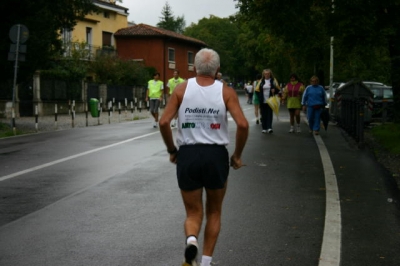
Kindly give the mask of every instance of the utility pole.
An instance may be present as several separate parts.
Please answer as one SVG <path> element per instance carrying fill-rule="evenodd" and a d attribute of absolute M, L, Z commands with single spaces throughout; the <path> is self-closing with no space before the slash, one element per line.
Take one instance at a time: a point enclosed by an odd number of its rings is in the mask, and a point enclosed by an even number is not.
<path fill-rule="evenodd" d="M 334 40 L 334 36 L 331 36 L 330 41 L 330 76 L 329 91 L 330 99 L 327 99 L 331 102 L 329 104 L 330 114 L 332 109 L 332 104 L 331 100 L 333 97 L 333 90 L 332 86 L 333 82 L 333 75 L 334 57 L 334 49 L 333 44 Z M 334 11 L 334 0 L 332 0 L 332 14 Z"/>
<path fill-rule="evenodd" d="M 16 91 L 17 82 L 18 62 L 21 61 L 25 61 L 26 46 L 25 43 L 29 37 L 29 32 L 27 27 L 21 24 L 16 24 L 11 27 L 9 32 L 9 36 L 13 44 L 10 45 L 10 51 L 8 55 L 8 61 L 15 61 L 14 68 L 13 94 L 12 97 L 12 106 L 11 110 L 12 114 L 12 119 L 13 117 L 12 124 L 15 132 L 15 124 L 14 117 L 15 119 L 14 111 L 15 113 Z"/>

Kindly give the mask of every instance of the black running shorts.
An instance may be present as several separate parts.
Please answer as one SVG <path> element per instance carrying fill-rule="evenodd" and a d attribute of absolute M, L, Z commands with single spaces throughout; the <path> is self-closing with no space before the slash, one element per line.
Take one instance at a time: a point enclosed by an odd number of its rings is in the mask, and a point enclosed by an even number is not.
<path fill-rule="evenodd" d="M 150 113 L 158 113 L 159 108 L 160 104 L 160 100 L 158 99 L 150 99 L 149 108 Z"/>
<path fill-rule="evenodd" d="M 177 156 L 177 176 L 179 188 L 182 190 L 195 190 L 204 187 L 208 189 L 220 189 L 224 188 L 229 172 L 229 155 L 225 146 L 219 145 L 185 145 L 180 147 Z"/>

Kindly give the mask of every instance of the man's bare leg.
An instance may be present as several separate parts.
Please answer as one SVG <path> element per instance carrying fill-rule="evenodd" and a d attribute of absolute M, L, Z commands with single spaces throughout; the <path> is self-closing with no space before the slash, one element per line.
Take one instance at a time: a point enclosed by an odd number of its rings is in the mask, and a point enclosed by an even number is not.
<path fill-rule="evenodd" d="M 206 189 L 207 196 L 206 207 L 206 218 L 207 218 L 204 235 L 203 255 L 212 257 L 213 252 L 217 241 L 221 226 L 221 221 L 222 205 L 226 190 L 227 184 L 226 182 L 223 189 L 210 190 L 212 189 Z"/>
<path fill-rule="evenodd" d="M 192 235 L 198 237 L 200 231 L 203 218 L 203 206 L 202 195 L 203 189 L 196 189 L 198 190 L 188 191 L 181 190 L 181 193 L 186 211 L 186 219 L 184 225 L 185 233 L 187 237 Z"/>

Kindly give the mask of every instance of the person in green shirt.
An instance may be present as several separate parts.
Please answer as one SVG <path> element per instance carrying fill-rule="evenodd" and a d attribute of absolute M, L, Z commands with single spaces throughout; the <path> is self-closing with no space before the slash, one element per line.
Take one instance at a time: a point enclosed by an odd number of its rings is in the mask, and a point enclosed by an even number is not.
<path fill-rule="evenodd" d="M 169 99 L 174 90 L 177 85 L 185 81 L 184 80 L 184 79 L 180 77 L 179 76 L 179 72 L 180 71 L 176 70 L 173 72 L 173 76 L 172 78 L 168 80 L 167 87 L 169 88 L 168 99 L 167 99 L 169 102 Z M 171 125 L 171 127 L 175 127 L 176 126 L 177 116 L 178 115 L 176 115 Z"/>
<path fill-rule="evenodd" d="M 148 88 L 146 91 L 146 101 L 149 101 L 150 112 L 154 119 L 153 127 L 156 128 L 158 127 L 159 107 L 163 99 L 164 90 L 163 83 L 160 79 L 160 75 L 158 72 L 153 75 L 153 79 L 148 82 Z"/>

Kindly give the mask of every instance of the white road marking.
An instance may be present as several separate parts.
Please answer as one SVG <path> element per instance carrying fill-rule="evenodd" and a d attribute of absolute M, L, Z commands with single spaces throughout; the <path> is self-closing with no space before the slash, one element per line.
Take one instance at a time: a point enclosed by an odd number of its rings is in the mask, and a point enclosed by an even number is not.
<path fill-rule="evenodd" d="M 113 147 L 133 141 L 139 139 L 147 137 L 155 134 L 159 134 L 159 130 L 151 133 L 136 137 L 120 142 L 109 145 L 95 149 L 78 154 L 54 161 L 40 165 L 21 171 L 8 175 L 1 177 L 0 178 L 0 182 L 8 179 L 28 173 L 54 165 L 60 163 L 73 159 L 89 154 L 96 152 Z"/>
<path fill-rule="evenodd" d="M 323 237 L 320 257 L 319 266 L 340 266 L 341 250 L 341 214 L 339 193 L 336 176 L 329 154 L 323 141 L 320 135 L 314 135 L 319 151 L 323 167 L 325 179 L 326 199 L 325 220 Z M 303 120 L 308 126 L 307 117 L 302 114 Z M 283 117 L 278 122 L 285 122 L 290 119 Z M 251 121 L 255 121 L 254 117 Z"/>
<path fill-rule="evenodd" d="M 341 215 L 340 200 L 336 176 L 329 154 L 320 136 L 318 135 L 314 135 L 320 154 L 323 166 L 325 178 L 326 196 L 326 206 L 325 221 L 323 239 L 320 256 L 319 266 L 340 266 L 341 248 Z"/>
<path fill-rule="evenodd" d="M 318 147 L 324 171 L 325 180 L 326 198 L 325 220 L 323 237 L 319 261 L 319 266 L 340 266 L 341 250 L 341 216 L 340 199 L 336 176 L 328 151 L 320 135 L 313 135 Z M 304 117 L 304 121 L 308 126 L 308 121 L 306 117 Z"/>

